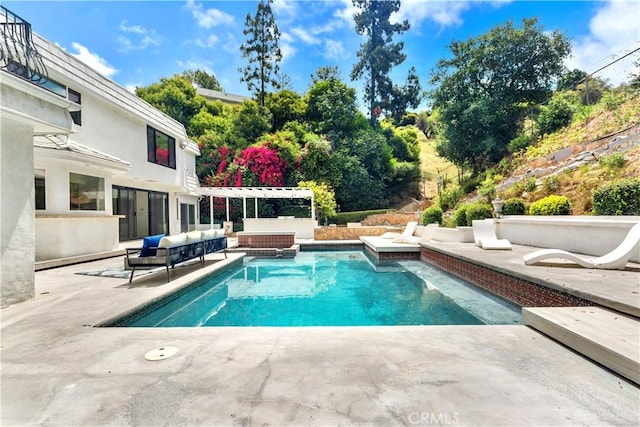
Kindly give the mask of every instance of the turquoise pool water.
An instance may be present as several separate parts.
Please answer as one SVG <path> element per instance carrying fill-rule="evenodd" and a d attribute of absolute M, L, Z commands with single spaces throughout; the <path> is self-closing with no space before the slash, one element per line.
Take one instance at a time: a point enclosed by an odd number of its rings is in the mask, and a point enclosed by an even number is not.
<path fill-rule="evenodd" d="M 419 261 L 376 264 L 360 251 L 340 251 L 336 252 L 300 252 L 295 259 L 253 259 L 221 275 L 203 280 L 157 305 L 129 318 L 124 326 L 141 327 L 253 326 L 354 326 L 377 325 L 472 325 L 492 323 L 517 324 L 521 322 L 520 309 L 473 286 Z"/>

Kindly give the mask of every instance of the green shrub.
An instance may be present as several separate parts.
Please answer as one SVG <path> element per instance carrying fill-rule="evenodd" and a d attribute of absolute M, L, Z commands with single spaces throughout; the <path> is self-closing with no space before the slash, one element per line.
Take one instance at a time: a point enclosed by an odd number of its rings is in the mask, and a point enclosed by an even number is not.
<path fill-rule="evenodd" d="M 493 217 L 493 209 L 491 205 L 486 203 L 474 203 L 467 205 L 466 212 L 467 225 L 472 227 L 472 220 L 480 220 Z"/>
<path fill-rule="evenodd" d="M 602 96 L 601 101 L 603 104 L 606 110 L 611 111 L 615 110 L 619 107 L 622 102 L 620 98 L 618 98 L 615 94 L 611 92 L 607 92 Z"/>
<path fill-rule="evenodd" d="M 394 209 L 381 209 L 377 210 L 358 211 L 348 212 L 344 212 L 338 213 L 334 216 L 329 218 L 329 222 L 334 224 L 341 225 L 345 225 L 349 222 L 360 222 L 370 215 L 379 214 L 389 213 L 394 211 Z"/>
<path fill-rule="evenodd" d="M 595 215 L 640 215 L 640 179 L 635 178 L 633 179 L 627 179 L 611 183 L 598 188 L 593 195 L 593 204 Z"/>
<path fill-rule="evenodd" d="M 488 176 L 482 183 L 478 191 L 479 194 L 484 197 L 487 202 L 489 202 L 495 198 L 496 194 L 496 188 L 494 178 Z"/>
<path fill-rule="evenodd" d="M 434 205 L 429 207 L 422 212 L 422 221 L 423 225 L 427 225 L 433 223 L 442 224 L 443 218 L 443 211 L 438 205 Z"/>
<path fill-rule="evenodd" d="M 569 215 L 571 210 L 569 201 L 566 196 L 550 195 L 530 204 L 529 211 L 530 215 Z"/>
<path fill-rule="evenodd" d="M 558 175 L 553 175 L 555 176 L 550 176 L 544 179 L 543 184 L 543 190 L 545 194 L 550 195 L 556 192 L 560 189 L 560 181 Z"/>
<path fill-rule="evenodd" d="M 536 180 L 536 178 L 532 176 L 527 179 L 524 184 L 524 190 L 529 193 L 530 193 L 536 190 L 537 185 Z"/>
<path fill-rule="evenodd" d="M 524 200 L 516 197 L 505 200 L 502 211 L 503 215 L 524 215 L 526 212 L 526 205 Z"/>
<path fill-rule="evenodd" d="M 515 153 L 531 145 L 532 139 L 531 135 L 522 134 L 517 137 L 511 140 L 508 144 L 508 151 L 511 153 Z"/>
<path fill-rule="evenodd" d="M 439 205 L 443 211 L 447 211 L 453 209 L 457 204 L 460 199 L 462 194 L 460 188 L 456 188 L 450 191 L 442 190 L 438 199 Z"/>
<path fill-rule="evenodd" d="M 468 223 L 467 218 L 466 212 L 468 205 L 464 204 L 459 206 L 456 210 L 454 214 L 454 222 L 456 226 L 467 226 Z"/>
<path fill-rule="evenodd" d="M 482 181 L 480 177 L 473 177 L 473 178 L 466 179 L 462 185 L 462 191 L 466 194 L 468 194 L 472 192 L 479 186 L 481 181 Z"/>
<path fill-rule="evenodd" d="M 511 161 L 509 157 L 504 157 L 504 158 L 500 160 L 497 166 L 497 168 L 501 173 L 507 175 L 511 167 Z"/>
<path fill-rule="evenodd" d="M 604 155 L 599 157 L 598 161 L 600 166 L 605 167 L 612 168 L 610 169 L 620 168 L 624 165 L 626 161 L 623 153 L 615 152 L 608 155 Z"/>
<path fill-rule="evenodd" d="M 554 97 L 547 106 L 542 107 L 541 111 L 537 118 L 537 123 L 541 134 L 549 134 L 570 124 L 573 116 L 573 110 L 571 105 L 564 99 Z"/>

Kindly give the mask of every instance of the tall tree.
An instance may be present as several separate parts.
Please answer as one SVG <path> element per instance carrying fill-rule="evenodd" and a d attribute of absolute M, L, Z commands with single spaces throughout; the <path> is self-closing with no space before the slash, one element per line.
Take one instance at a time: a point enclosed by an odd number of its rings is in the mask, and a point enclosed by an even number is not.
<path fill-rule="evenodd" d="M 563 59 L 570 54 L 570 41 L 557 31 L 547 32 L 537 24 L 537 19 L 525 19 L 521 28 L 514 28 L 511 22 L 493 29 L 476 39 L 452 43 L 449 47 L 453 57 L 437 62 L 431 84 L 438 85 L 433 94 L 434 106 L 439 109 L 443 126 L 439 142 L 439 151 L 459 166 L 471 165 L 475 172 L 490 163 L 499 160 L 506 151 L 508 144 L 521 130 L 524 115 L 529 105 L 538 104 L 548 100 L 553 92 L 553 87 L 563 71 Z"/>
<path fill-rule="evenodd" d="M 280 86 L 280 81 L 278 77 L 279 66 L 282 56 L 279 46 L 280 32 L 274 18 L 271 7 L 272 0 L 261 0 L 258 4 L 255 16 L 247 13 L 243 34 L 248 38 L 240 47 L 243 57 L 247 58 L 249 62 L 246 67 L 238 69 L 242 73 L 241 82 L 247 83 L 249 91 L 253 93 L 260 105 L 264 106 L 267 89 L 270 86 L 277 90 Z"/>
<path fill-rule="evenodd" d="M 181 123 L 186 127 L 188 126 L 190 121 L 201 109 L 207 103 L 206 99 L 198 95 L 196 89 L 189 80 L 179 75 L 175 75 L 169 78 L 161 78 L 160 82 L 152 84 L 146 87 L 136 87 L 136 95 Z"/>
<path fill-rule="evenodd" d="M 356 91 L 337 79 L 332 74 L 328 74 L 328 80 L 318 80 L 309 90 L 306 96 L 307 108 L 305 116 L 307 121 L 314 132 L 326 136 L 334 145 L 350 136 L 363 126 L 360 119 L 364 120 L 364 126 L 367 126 L 366 119 L 358 112 L 356 100 Z"/>
<path fill-rule="evenodd" d="M 395 124 L 398 125 L 405 114 L 408 107 L 417 108 L 423 97 L 423 93 L 415 68 L 411 67 L 409 71 L 406 83 L 402 86 L 394 85 L 392 90 L 391 97 L 388 108 L 388 110 Z"/>
<path fill-rule="evenodd" d="M 201 70 L 185 70 L 181 76 L 200 88 L 221 91 L 223 90 L 220 84 L 215 75 L 210 74 L 205 71 Z"/>
<path fill-rule="evenodd" d="M 400 9 L 400 1 L 353 0 L 353 4 L 359 9 L 354 18 L 357 33 L 366 37 L 366 42 L 361 45 L 357 55 L 359 60 L 354 66 L 351 73 L 351 79 L 356 80 L 366 78 L 364 100 L 369 106 L 369 114 L 371 125 L 375 122 L 382 111 L 390 111 L 394 92 L 394 87 L 389 75 L 391 69 L 405 60 L 406 56 L 402 51 L 405 43 L 401 42 L 394 43 L 392 39 L 395 34 L 400 34 L 409 29 L 408 21 L 392 24 L 390 22 L 390 15 Z"/>

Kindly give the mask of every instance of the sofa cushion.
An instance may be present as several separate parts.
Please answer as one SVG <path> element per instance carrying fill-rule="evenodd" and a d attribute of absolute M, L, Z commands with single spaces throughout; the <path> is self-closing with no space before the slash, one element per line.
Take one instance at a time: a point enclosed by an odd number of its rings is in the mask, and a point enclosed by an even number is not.
<path fill-rule="evenodd" d="M 185 232 L 180 234 L 171 236 L 166 236 L 161 239 L 159 243 L 158 247 L 165 248 L 173 247 L 178 246 L 185 245 L 187 236 Z"/>
<path fill-rule="evenodd" d="M 214 238 L 218 235 L 216 235 L 216 230 L 214 229 L 209 229 L 201 232 L 201 236 L 203 240 L 209 240 Z"/>
<path fill-rule="evenodd" d="M 159 247 L 160 240 L 166 235 L 162 234 L 144 237 L 143 242 L 142 249 L 139 256 L 143 257 L 156 256 L 156 248 Z"/>
<path fill-rule="evenodd" d="M 166 264 L 167 260 L 165 256 L 149 256 L 145 257 L 130 258 L 127 263 L 131 266 L 155 266 L 159 265 Z"/>
<path fill-rule="evenodd" d="M 187 233 L 186 234 L 186 243 L 192 243 L 199 242 L 202 240 L 201 231 L 192 231 Z"/>
<path fill-rule="evenodd" d="M 202 231 L 202 239 L 204 240 L 208 240 L 216 238 L 224 237 L 225 234 L 223 229 L 210 229 L 208 230 Z"/>

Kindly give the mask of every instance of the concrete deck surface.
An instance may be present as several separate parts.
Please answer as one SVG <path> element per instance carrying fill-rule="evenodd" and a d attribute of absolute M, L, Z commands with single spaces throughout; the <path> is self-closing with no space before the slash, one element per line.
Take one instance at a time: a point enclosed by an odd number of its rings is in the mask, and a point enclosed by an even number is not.
<path fill-rule="evenodd" d="M 221 254 L 212 254 L 202 270 L 197 264 L 177 268 L 171 282 L 166 284 L 164 273 L 140 277 L 129 286 L 127 280 L 74 274 L 122 264 L 121 257 L 36 272 L 36 299 L 1 309 L 1 425 L 87 426 L 92 425 L 384 425 L 640 425 L 640 388 L 526 326 L 446 326 L 302 328 L 95 328 L 96 324 L 177 288 L 238 256 L 230 254 L 226 262 Z M 153 362 L 143 359 L 146 352 L 162 346 L 178 346 L 179 353 L 171 359 Z"/>

